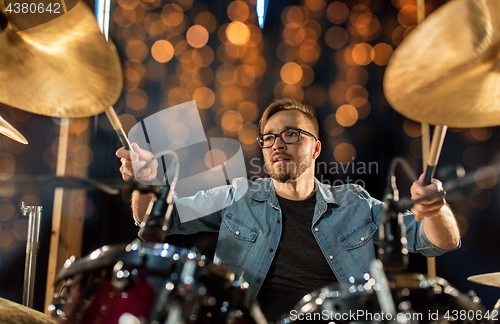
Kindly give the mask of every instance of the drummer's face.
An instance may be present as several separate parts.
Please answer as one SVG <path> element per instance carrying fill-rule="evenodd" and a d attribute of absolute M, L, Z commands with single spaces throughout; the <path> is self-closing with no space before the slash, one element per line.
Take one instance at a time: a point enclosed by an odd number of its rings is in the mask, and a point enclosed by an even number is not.
<path fill-rule="evenodd" d="M 262 148 L 266 170 L 270 173 L 272 178 L 280 182 L 287 182 L 296 180 L 298 178 L 314 165 L 313 162 L 319 154 L 319 142 L 312 137 L 301 133 L 299 142 L 291 144 L 285 144 L 280 137 L 276 138 L 274 144 L 270 148 Z M 283 110 L 271 116 L 265 124 L 263 134 L 275 134 L 290 129 L 301 129 L 310 133 L 315 134 L 312 122 L 301 112 L 297 110 Z"/>

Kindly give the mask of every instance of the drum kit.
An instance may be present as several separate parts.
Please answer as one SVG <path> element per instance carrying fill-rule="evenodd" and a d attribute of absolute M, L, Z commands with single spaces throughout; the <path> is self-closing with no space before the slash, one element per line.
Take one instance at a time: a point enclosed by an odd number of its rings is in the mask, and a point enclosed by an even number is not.
<path fill-rule="evenodd" d="M 233 273 L 213 263 L 194 249 L 186 249 L 160 242 L 137 240 L 127 244 L 101 247 L 85 257 L 68 259 L 53 284 L 63 283 L 61 290 L 54 295 L 50 317 L 7 300 L 0 299 L 0 323 L 167 323 L 267 323 L 258 305 L 248 294 L 248 283 L 236 279 Z M 385 95 L 393 108 L 410 119 L 442 126 L 433 142 L 434 161 L 438 158 L 446 127 L 480 127 L 500 125 L 500 0 L 457 0 L 445 4 L 411 32 L 395 53 L 386 71 L 384 82 Z M 52 117 L 87 117 L 105 112 L 125 147 L 131 147 L 112 107 L 119 97 L 123 86 L 120 62 L 114 46 L 104 39 L 89 8 L 80 1 L 75 7 L 60 17 L 44 24 L 15 33 L 6 25 L 0 32 L 0 102 L 10 107 Z M 492 310 L 487 310 L 476 296 L 461 293 L 442 278 L 411 274 L 391 273 L 387 277 L 381 262 L 374 260 L 371 273 L 363 278 L 350 278 L 349 282 L 329 285 L 305 295 L 280 323 L 311 321 L 320 323 L 377 322 L 402 322 L 406 323 L 429 322 L 492 322 L 498 320 L 500 303 Z M 27 145 L 26 139 L 0 116 L 0 133 Z M 473 282 L 500 287 L 500 272 L 469 277 Z M 23 25 L 18 16 L 8 21 L 12 26 Z M 5 9 L 0 1 L 0 15 L 5 15 Z"/>

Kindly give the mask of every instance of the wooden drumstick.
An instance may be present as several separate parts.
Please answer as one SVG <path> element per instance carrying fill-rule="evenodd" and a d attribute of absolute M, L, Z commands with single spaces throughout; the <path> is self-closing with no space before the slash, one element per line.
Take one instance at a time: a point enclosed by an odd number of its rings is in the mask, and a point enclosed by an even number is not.
<path fill-rule="evenodd" d="M 124 148 L 132 152 L 134 152 L 134 151 L 131 144 L 128 139 L 124 131 L 121 123 L 113 107 L 111 106 L 105 110 L 105 112 L 110 122 L 117 134 Z"/>
<path fill-rule="evenodd" d="M 446 133 L 448 127 L 443 125 L 437 125 L 435 127 L 431 146 L 429 154 L 429 157 L 425 174 L 423 185 L 424 186 L 431 184 L 432 179 L 434 175 L 439 158 L 443 144 Z M 423 218 L 417 216 L 415 218 L 419 223 Z"/>

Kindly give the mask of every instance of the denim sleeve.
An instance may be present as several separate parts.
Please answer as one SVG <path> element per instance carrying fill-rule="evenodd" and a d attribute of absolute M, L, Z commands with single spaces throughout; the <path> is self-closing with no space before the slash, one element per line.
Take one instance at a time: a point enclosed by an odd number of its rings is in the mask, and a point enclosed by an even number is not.
<path fill-rule="evenodd" d="M 452 250 L 444 250 L 434 245 L 427 237 L 423 228 L 423 222 L 416 222 L 414 214 L 407 210 L 403 215 L 403 219 L 406 229 L 407 246 L 409 251 L 413 253 L 419 252 L 427 257 L 432 257 L 439 256 L 447 252 L 460 248 L 460 246 Z M 382 215 L 384 204 L 378 200 L 370 197 L 370 201 L 372 210 L 372 216 L 375 223 L 379 226 L 382 220 Z M 374 241 L 377 245 L 379 243 L 378 230 Z"/>

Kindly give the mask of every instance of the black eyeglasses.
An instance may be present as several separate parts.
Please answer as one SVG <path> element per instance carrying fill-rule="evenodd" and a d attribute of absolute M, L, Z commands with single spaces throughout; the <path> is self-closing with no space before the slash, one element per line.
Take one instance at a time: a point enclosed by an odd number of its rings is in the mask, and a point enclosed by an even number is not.
<path fill-rule="evenodd" d="M 258 137 L 257 140 L 262 148 L 268 148 L 274 145 L 277 137 L 280 137 L 282 141 L 286 144 L 293 144 L 299 142 L 301 133 L 312 137 L 316 140 L 318 139 L 312 134 L 304 130 L 300 129 L 288 129 L 278 133 L 274 133 L 264 134 Z"/>

